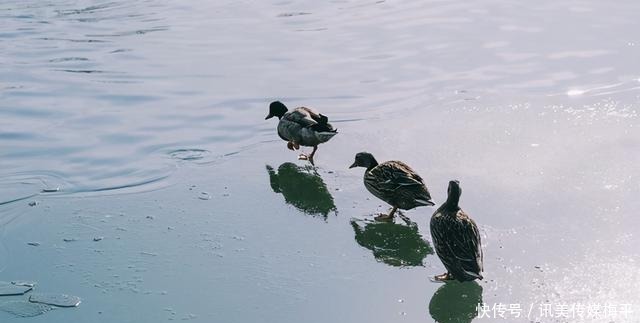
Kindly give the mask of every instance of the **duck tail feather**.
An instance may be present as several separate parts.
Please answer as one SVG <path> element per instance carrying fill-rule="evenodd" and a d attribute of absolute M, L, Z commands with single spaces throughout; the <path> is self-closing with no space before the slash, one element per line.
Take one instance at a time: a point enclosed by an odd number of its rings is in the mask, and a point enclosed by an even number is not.
<path fill-rule="evenodd" d="M 479 273 L 477 273 L 465 270 L 464 273 L 470 278 L 482 280 L 483 278 L 483 276 Z"/>
<path fill-rule="evenodd" d="M 434 206 L 435 204 L 432 200 L 419 199 L 414 200 L 421 205 L 428 206 Z"/>

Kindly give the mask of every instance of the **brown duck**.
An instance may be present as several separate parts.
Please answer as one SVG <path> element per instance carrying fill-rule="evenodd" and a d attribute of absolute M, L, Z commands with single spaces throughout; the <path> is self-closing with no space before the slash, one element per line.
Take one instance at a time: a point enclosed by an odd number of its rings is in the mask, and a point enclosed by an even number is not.
<path fill-rule="evenodd" d="M 403 162 L 397 161 L 389 161 L 379 164 L 371 153 L 364 152 L 356 154 L 354 163 L 349 168 L 362 167 L 366 168 L 364 175 L 364 182 L 366 189 L 375 196 L 391 205 L 393 207 L 389 214 L 382 214 L 376 217 L 376 220 L 388 220 L 393 218 L 397 209 L 409 210 L 421 206 L 431 206 L 435 205 L 432 200 L 429 192 L 422 179 L 416 172 Z"/>
<path fill-rule="evenodd" d="M 431 219 L 430 224 L 430 228 L 434 247 L 438 256 L 448 271 L 441 275 L 435 276 L 435 280 L 440 281 L 454 280 L 463 281 L 471 281 L 477 279 L 483 279 L 481 273 L 483 270 L 483 257 L 480 234 L 476 223 L 458 206 L 461 193 L 461 189 L 458 181 L 450 181 L 448 188 L 448 197 L 445 203 L 436 210 Z"/>

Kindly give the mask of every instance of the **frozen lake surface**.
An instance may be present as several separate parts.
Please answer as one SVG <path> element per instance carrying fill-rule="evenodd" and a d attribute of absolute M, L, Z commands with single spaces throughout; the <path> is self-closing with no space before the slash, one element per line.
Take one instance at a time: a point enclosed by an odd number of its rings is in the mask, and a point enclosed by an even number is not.
<path fill-rule="evenodd" d="M 614 4 L 595 0 L 523 1 L 262 1 L 6 1 L 0 3 L 0 277 L 3 292 L 27 291 L 25 295 L 0 296 L 0 322 L 155 322 L 185 320 L 196 322 L 492 322 L 501 304 L 512 309 L 503 313 L 509 322 L 640 322 L 639 212 L 640 208 L 640 1 L 622 0 Z M 357 152 L 370 151 L 381 161 L 399 158 L 424 177 L 438 206 L 445 200 L 448 180 L 461 180 L 461 205 L 479 224 L 485 251 L 485 280 L 474 284 L 435 284 L 428 279 L 445 270 L 432 249 L 428 221 L 435 208 L 423 207 L 403 213 L 411 220 L 375 224 L 372 216 L 388 207 L 367 192 L 362 182 L 363 169 L 347 169 Z M 290 106 L 311 106 L 326 114 L 341 133 L 318 150 L 315 168 L 297 158 L 275 134 L 276 121 L 264 119 L 270 102 L 277 99 Z M 493 310 L 478 314 L 480 301 Z M 31 295 L 45 303 L 29 303 Z"/>

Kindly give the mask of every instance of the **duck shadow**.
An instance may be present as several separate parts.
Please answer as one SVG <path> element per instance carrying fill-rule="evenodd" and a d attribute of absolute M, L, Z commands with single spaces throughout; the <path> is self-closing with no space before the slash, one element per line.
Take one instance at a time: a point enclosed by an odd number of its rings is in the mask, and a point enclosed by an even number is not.
<path fill-rule="evenodd" d="M 267 164 L 266 168 L 270 179 L 270 186 L 274 192 L 283 195 L 286 203 L 291 205 L 304 213 L 314 216 L 321 216 L 326 220 L 330 212 L 336 213 L 337 211 L 333 198 L 324 182 L 314 167 L 310 165 L 300 166 L 287 162 L 280 165 L 277 170 Z"/>
<path fill-rule="evenodd" d="M 403 219 L 406 224 L 401 224 L 390 222 L 381 222 L 365 220 L 352 219 L 350 222 L 354 230 L 356 242 L 361 246 L 372 251 L 376 260 L 395 267 L 424 266 L 423 261 L 429 254 L 433 254 L 433 249 L 425 239 L 420 235 L 417 224 L 407 219 Z"/>
<path fill-rule="evenodd" d="M 468 323 L 478 316 L 478 305 L 482 303 L 482 296 L 483 288 L 476 282 L 462 282 L 452 281 L 446 283 L 437 290 L 432 297 L 429 304 L 429 311 L 432 318 L 439 323 Z"/>

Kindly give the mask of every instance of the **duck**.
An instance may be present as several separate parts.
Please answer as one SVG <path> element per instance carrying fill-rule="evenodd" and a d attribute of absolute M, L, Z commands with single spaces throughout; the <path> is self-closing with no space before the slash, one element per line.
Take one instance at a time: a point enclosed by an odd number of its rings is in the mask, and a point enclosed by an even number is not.
<path fill-rule="evenodd" d="M 312 163 L 319 144 L 327 142 L 337 134 L 337 129 L 334 129 L 332 125 L 328 123 L 328 117 L 321 114 L 310 108 L 304 107 L 299 107 L 291 111 L 280 101 L 273 101 L 269 107 L 269 113 L 265 118 L 265 120 L 275 117 L 279 119 L 277 128 L 277 132 L 280 138 L 287 142 L 287 148 L 291 150 L 298 150 L 300 146 L 313 147 L 313 151 L 309 155 L 303 154 L 298 155 L 300 160 L 308 160 Z"/>
<path fill-rule="evenodd" d="M 360 152 L 355 155 L 355 162 L 348 168 L 361 167 L 367 168 L 364 174 L 364 184 L 367 190 L 375 196 L 384 201 L 392 206 L 392 210 L 387 214 L 381 214 L 375 217 L 376 220 L 392 220 L 397 209 L 408 210 L 421 206 L 431 206 L 435 205 L 431 198 L 429 191 L 422 178 L 413 169 L 403 162 L 394 160 L 384 162 L 379 164 L 371 153 L 365 152 Z"/>
<path fill-rule="evenodd" d="M 482 280 L 483 262 L 483 256 L 480 233 L 476 224 L 459 206 L 459 201 L 461 194 L 461 188 L 458 180 L 451 180 L 448 185 L 448 198 L 434 213 L 430 221 L 430 229 L 436 253 L 446 268 L 447 272 L 443 274 L 435 276 L 434 280 L 442 282 L 452 280 L 463 282 L 477 279 Z"/>

